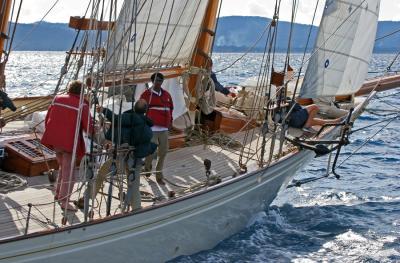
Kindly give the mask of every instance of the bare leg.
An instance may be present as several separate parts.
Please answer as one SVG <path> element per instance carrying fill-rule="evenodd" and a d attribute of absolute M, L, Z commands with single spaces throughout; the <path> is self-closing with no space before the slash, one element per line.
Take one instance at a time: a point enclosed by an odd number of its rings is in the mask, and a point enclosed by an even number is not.
<path fill-rule="evenodd" d="M 304 109 L 306 109 L 309 115 L 309 116 L 305 125 L 303 126 L 306 128 L 316 125 L 321 126 L 327 124 L 335 124 L 339 123 L 342 119 L 342 118 L 333 119 L 329 120 L 326 120 L 318 118 L 315 117 L 319 110 L 319 108 L 316 104 L 308 106 Z"/>
<path fill-rule="evenodd" d="M 307 110 L 308 114 L 308 118 L 304 126 L 305 127 L 307 128 L 312 126 L 314 125 L 318 125 L 320 124 L 316 124 L 312 121 L 316 118 L 315 117 L 319 110 L 319 107 L 317 105 L 313 104 L 306 107 L 304 108 Z"/>

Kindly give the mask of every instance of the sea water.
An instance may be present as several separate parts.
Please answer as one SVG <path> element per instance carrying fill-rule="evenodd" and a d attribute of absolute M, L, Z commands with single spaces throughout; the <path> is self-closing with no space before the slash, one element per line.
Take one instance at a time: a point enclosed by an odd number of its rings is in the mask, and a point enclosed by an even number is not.
<path fill-rule="evenodd" d="M 215 248 L 194 255 L 177 258 L 172 262 L 400 262 L 400 122 L 398 117 L 385 128 L 381 129 L 386 123 L 366 128 L 351 135 L 351 144 L 344 148 L 338 163 L 348 158 L 337 171 L 342 176 L 338 181 L 333 176 L 295 188 L 287 189 L 281 192 L 269 208 L 255 216 L 245 229 L 218 244 Z M 55 86 L 66 55 L 62 52 L 15 52 L 11 54 L 7 69 L 7 92 L 13 97 L 28 95 L 44 95 L 50 93 Z M 354 129 L 362 128 L 382 120 L 389 119 L 400 111 L 400 88 L 382 93 L 370 103 L 367 111 L 356 121 Z M 225 71 L 217 74 L 221 82 L 226 85 L 238 84 L 249 77 L 258 76 L 262 54 L 249 54 Z M 326 173 L 327 157 L 315 158 L 308 166 L 297 174 L 296 179 L 321 176 Z M 396 55 L 390 54 L 374 54 L 370 68 L 370 72 L 383 72 Z M 241 54 L 214 54 L 214 70 L 222 69 L 232 64 Z M 295 54 L 291 56 L 291 66 L 297 68 L 301 62 L 302 54 Z M 277 68 L 283 65 L 285 55 L 281 54 L 277 56 Z M 400 63 L 398 60 L 391 69 L 400 70 Z M 370 78 L 380 73 L 369 73 Z M 364 147 L 354 153 L 358 149 L 365 143 Z"/>

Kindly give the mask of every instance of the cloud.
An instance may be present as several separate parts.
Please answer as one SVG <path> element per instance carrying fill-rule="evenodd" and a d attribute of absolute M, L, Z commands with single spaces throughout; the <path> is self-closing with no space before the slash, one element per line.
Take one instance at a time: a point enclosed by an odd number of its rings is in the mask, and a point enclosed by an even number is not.
<path fill-rule="evenodd" d="M 222 5 L 221 16 L 237 15 L 242 16 L 259 16 L 272 17 L 276 0 L 223 0 Z M 67 23 L 70 16 L 82 15 L 90 0 L 61 0 L 55 7 L 45 20 L 51 22 L 58 22 Z M 37 21 L 44 15 L 56 0 L 24 0 L 19 22 L 29 23 Z M 400 20 L 400 0 L 381 0 L 380 20 Z M 299 6 L 295 22 L 307 24 L 311 23 L 312 17 L 317 0 L 299 0 Z M 290 21 L 291 13 L 291 7 L 293 0 L 281 0 L 281 6 L 280 19 L 286 21 Z M 317 17 L 316 24 L 320 19 L 324 0 L 319 0 L 320 6 Z"/>
<path fill-rule="evenodd" d="M 247 9 L 249 10 L 249 14 L 251 14 L 255 16 L 272 17 L 273 15 L 273 10 L 268 8 L 266 8 L 265 4 L 257 3 L 255 0 L 254 3 L 250 3 Z"/>

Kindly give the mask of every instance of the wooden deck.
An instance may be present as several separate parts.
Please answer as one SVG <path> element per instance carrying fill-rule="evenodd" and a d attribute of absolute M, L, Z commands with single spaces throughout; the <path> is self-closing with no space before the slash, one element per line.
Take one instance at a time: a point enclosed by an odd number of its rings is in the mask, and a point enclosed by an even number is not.
<path fill-rule="evenodd" d="M 211 176 L 219 176 L 223 181 L 239 174 L 239 151 L 228 147 L 222 147 L 215 145 L 194 145 L 171 151 L 167 156 L 163 172 L 167 185 L 158 185 L 153 174 L 149 179 L 142 175 L 140 189 L 142 193 L 142 207 L 150 206 L 157 202 L 167 202 L 172 190 L 176 196 L 184 195 L 205 187 L 206 177 L 205 168 L 203 162 L 206 158 L 212 161 L 211 170 Z M 62 220 L 65 215 L 58 203 L 54 202 L 53 186 L 49 182 L 47 176 L 25 177 L 29 184 L 25 189 L 4 194 L 0 194 L 0 239 L 24 234 L 26 229 L 29 203 L 33 204 L 29 222 L 28 233 L 63 227 Z M 98 194 L 94 203 L 94 219 L 105 217 L 106 213 L 106 195 Z M 66 216 L 67 221 L 66 225 L 78 224 L 84 220 L 83 212 L 79 210 L 75 212 L 68 212 Z M 121 212 L 121 202 L 118 198 L 119 189 L 115 186 L 113 190 L 113 196 L 111 214 L 117 214 Z M 253 139 L 246 144 L 246 151 L 255 152 L 260 137 L 259 128 L 255 128 Z M 82 184 L 77 182 L 71 200 L 77 200 L 84 192 L 77 190 Z M 228 135 L 234 140 L 241 142 L 245 136 L 245 132 Z M 21 128 L 22 122 L 6 130 L 6 134 L 11 134 L 9 129 Z M 248 166 L 257 162 L 255 157 L 249 159 Z M 107 193 L 109 184 L 105 184 L 103 193 Z M 125 175 L 120 176 L 125 180 Z M 266 147 L 269 148 L 269 140 Z"/>

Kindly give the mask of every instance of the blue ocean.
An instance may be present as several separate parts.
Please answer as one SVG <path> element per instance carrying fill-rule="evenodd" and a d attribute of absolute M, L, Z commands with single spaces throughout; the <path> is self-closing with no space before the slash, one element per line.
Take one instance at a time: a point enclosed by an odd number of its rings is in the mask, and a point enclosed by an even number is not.
<path fill-rule="evenodd" d="M 221 242 L 214 248 L 194 255 L 177 258 L 172 262 L 400 262 L 400 147 L 399 136 L 400 88 L 381 93 L 371 102 L 366 111 L 355 123 L 354 130 L 361 129 L 350 136 L 351 144 L 345 147 L 339 158 L 341 166 L 336 170 L 341 176 L 340 180 L 330 177 L 282 191 L 268 209 L 256 215 L 242 231 Z M 38 95 L 47 94 L 54 87 L 66 54 L 62 52 L 16 52 L 11 54 L 7 70 L 7 91 L 11 96 Z M 214 70 L 232 67 L 216 75 L 224 85 L 234 85 L 258 74 L 262 54 L 249 54 L 232 66 L 230 65 L 242 54 L 214 54 Z M 326 173 L 327 157 L 315 159 L 296 175 L 296 179 L 322 176 Z M 394 58 L 395 54 L 375 54 L 371 64 L 369 77 L 380 76 Z M 291 66 L 297 68 L 301 60 L 301 54 L 294 54 L 291 58 Z M 284 53 L 277 57 L 277 69 L 284 61 Z M 400 70 L 400 61 L 396 61 L 391 70 Z M 384 121 L 377 125 L 369 126 L 380 121 Z"/>

